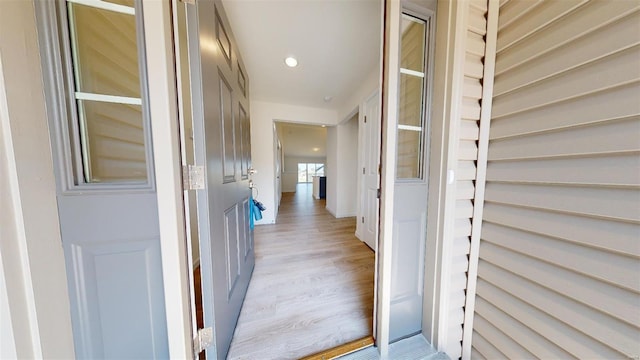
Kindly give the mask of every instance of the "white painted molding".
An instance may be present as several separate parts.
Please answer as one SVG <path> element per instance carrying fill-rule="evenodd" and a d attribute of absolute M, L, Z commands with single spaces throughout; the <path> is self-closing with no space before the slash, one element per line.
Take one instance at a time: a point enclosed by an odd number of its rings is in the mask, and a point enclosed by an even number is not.
<path fill-rule="evenodd" d="M 445 158 L 444 169 L 453 169 L 457 167 L 458 155 L 460 122 L 462 111 L 462 101 L 466 52 L 466 45 L 469 1 L 455 1 L 453 8 L 453 27 L 454 45 L 451 74 L 451 96 L 447 105 L 449 116 L 445 117 L 448 121 L 448 140 L 445 149 Z M 452 254 L 452 246 L 455 233 L 455 212 L 457 185 L 455 181 L 451 184 L 445 184 L 442 226 L 442 237 L 438 239 L 440 243 L 441 255 L 439 287 L 436 310 L 438 314 L 436 323 L 437 329 L 436 337 L 433 345 L 440 351 L 445 351 L 448 344 L 450 304 L 450 293 Z"/>
<path fill-rule="evenodd" d="M 192 359 L 194 355 L 191 343 L 191 320 L 189 285 L 187 272 L 191 267 L 187 257 L 184 209 L 181 176 L 181 156 L 180 152 L 176 81 L 173 47 L 171 3 L 167 1 L 143 0 L 145 44 L 148 74 L 154 74 L 148 78 L 150 115 L 152 120 L 152 139 L 154 156 L 162 257 L 162 263 L 169 350 L 170 358 L 181 359 Z"/>
<path fill-rule="evenodd" d="M 56 199 L 56 190 L 43 81 L 35 7 L 33 1 L 0 1 L 0 195 L 0 252 L 5 279 L 17 358 L 75 358 L 73 337 L 64 257 L 60 232 Z"/>
<path fill-rule="evenodd" d="M 384 72 L 382 91 L 382 101 L 383 107 L 381 128 L 382 134 L 380 222 L 377 271 L 377 300 L 376 327 L 377 331 L 376 344 L 382 358 L 388 357 L 390 333 L 391 284 L 394 192 L 397 135 L 399 74 L 400 34 L 401 28 L 402 6 L 401 1 L 386 1 L 385 37 Z"/>
<path fill-rule="evenodd" d="M 130 15 L 135 15 L 135 8 L 133 7 L 122 5 L 100 0 L 66 0 L 69 2 L 101 9 Z"/>
<path fill-rule="evenodd" d="M 481 231 L 483 214 L 486 180 L 487 161 L 492 103 L 495 68 L 499 7 L 499 0 L 488 0 L 487 31 L 485 39 L 486 43 L 485 48 L 483 82 L 478 149 L 477 169 L 471 239 L 471 244 L 469 258 L 469 267 L 467 275 L 467 287 L 465 305 L 465 313 L 463 327 L 462 358 L 466 360 L 471 359 L 471 350 L 476 294 L 477 277 Z"/>
<path fill-rule="evenodd" d="M 75 98 L 78 100 L 87 100 L 103 102 L 122 104 L 137 105 L 141 105 L 142 103 L 141 98 L 118 96 L 109 95 L 92 93 L 80 92 L 75 92 Z"/>

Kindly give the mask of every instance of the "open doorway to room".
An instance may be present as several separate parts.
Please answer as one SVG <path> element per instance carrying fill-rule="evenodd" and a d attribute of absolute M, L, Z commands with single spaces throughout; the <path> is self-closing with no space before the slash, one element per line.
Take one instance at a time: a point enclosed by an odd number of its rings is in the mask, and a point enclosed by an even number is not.
<path fill-rule="evenodd" d="M 280 179 L 281 194 L 275 196 L 281 199 L 275 224 L 255 227 L 256 265 L 230 349 L 228 359 L 260 357 L 269 358 L 298 358 L 373 335 L 374 279 L 375 253 L 356 237 L 356 218 L 358 167 L 358 113 L 342 124 L 334 126 L 325 126 L 276 121 L 274 134 L 276 183 Z"/>

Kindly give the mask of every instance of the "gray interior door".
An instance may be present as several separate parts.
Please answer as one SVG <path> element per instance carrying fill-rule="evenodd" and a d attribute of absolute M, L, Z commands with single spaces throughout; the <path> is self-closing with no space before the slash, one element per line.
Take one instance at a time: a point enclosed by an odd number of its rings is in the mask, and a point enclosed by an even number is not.
<path fill-rule="evenodd" d="M 400 83 L 399 87 L 395 191 L 393 225 L 392 270 L 390 321 L 390 340 L 392 341 L 418 333 L 422 330 L 423 284 L 427 213 L 427 197 L 428 189 L 427 178 L 428 160 L 429 100 L 429 56 L 430 22 L 427 16 L 413 16 L 408 12 L 402 15 L 402 29 L 400 43 Z"/>
<path fill-rule="evenodd" d="M 250 145 L 248 82 L 230 27 L 220 1 L 202 0 L 187 7 L 188 36 L 193 105 L 195 163 L 204 167 L 205 177 L 205 190 L 197 190 L 198 215 L 200 240 L 204 322 L 205 327 L 213 327 L 216 347 L 207 349 L 207 357 L 222 359 L 226 357 L 254 266 L 253 234 L 249 227 L 249 211 L 251 191 L 249 187 Z"/>
<path fill-rule="evenodd" d="M 157 205 L 146 94 L 146 78 L 140 2 L 130 0 L 115 4 L 87 1 L 82 3 L 67 1 L 36 2 L 45 79 L 56 175 L 59 218 L 67 271 L 76 356 L 80 358 L 155 359 L 168 357 L 168 345 L 163 287 Z"/>

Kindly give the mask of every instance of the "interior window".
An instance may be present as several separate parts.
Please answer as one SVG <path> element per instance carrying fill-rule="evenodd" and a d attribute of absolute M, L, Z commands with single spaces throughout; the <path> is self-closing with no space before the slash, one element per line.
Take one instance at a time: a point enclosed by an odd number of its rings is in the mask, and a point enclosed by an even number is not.
<path fill-rule="evenodd" d="M 313 176 L 324 176 L 324 164 L 320 163 L 298 163 L 298 183 L 309 183 L 313 181 Z"/>
<path fill-rule="evenodd" d="M 81 165 L 83 180 L 78 182 L 93 183 L 126 182 L 146 182 L 148 174 L 145 134 L 142 105 L 140 70 L 138 55 L 138 43 L 134 0 L 66 0 L 66 7 L 68 22 L 70 51 L 73 70 L 73 87 L 71 94 L 74 101 L 78 124 Z"/>

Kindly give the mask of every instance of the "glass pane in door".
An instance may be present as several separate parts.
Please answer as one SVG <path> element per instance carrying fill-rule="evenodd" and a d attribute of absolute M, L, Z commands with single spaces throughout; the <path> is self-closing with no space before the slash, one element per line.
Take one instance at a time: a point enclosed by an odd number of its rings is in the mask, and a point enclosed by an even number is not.
<path fill-rule="evenodd" d="M 140 98 L 140 78 L 139 73 L 135 15 L 129 14 L 68 2 L 69 19 L 76 91 L 88 93 Z"/>
<path fill-rule="evenodd" d="M 82 101 L 77 102 L 81 122 L 82 140 L 85 174 L 88 182 L 121 182 L 125 181 L 144 182 L 147 178 L 147 171 L 142 109 L 140 105 L 118 104 L 94 101 Z"/>
<path fill-rule="evenodd" d="M 400 75 L 397 136 L 398 134 L 397 153 L 396 178 L 405 180 L 422 179 L 423 144 L 424 138 L 425 76 L 426 23 L 422 20 L 403 13 L 402 22 L 402 27 L 400 55 L 401 68 L 399 70 Z"/>

